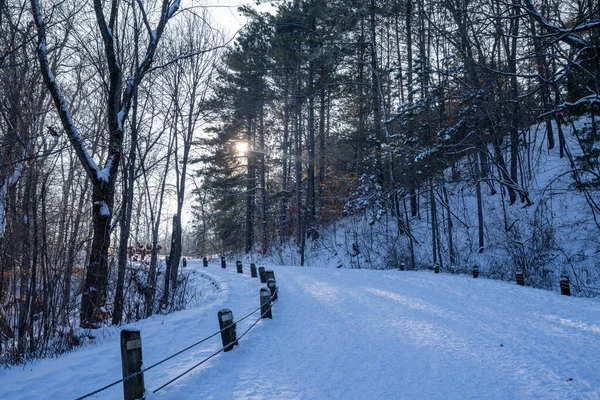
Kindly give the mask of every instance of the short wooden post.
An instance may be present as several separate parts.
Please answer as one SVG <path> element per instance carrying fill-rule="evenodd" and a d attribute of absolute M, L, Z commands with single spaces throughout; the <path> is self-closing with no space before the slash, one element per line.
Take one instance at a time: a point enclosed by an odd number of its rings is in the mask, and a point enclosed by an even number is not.
<path fill-rule="evenodd" d="M 275 276 L 273 271 L 271 270 L 266 270 L 265 273 L 265 278 L 268 283 L 268 280 L 271 279 L 275 280 Z"/>
<path fill-rule="evenodd" d="M 208 267 L 208 261 L 207 257 L 204 257 L 203 260 L 203 265 L 204 267 Z"/>
<path fill-rule="evenodd" d="M 439 264 L 435 263 L 437 264 L 434 264 L 433 271 L 434 269 L 434 273 L 438 274 L 440 272 L 440 268 Z"/>
<path fill-rule="evenodd" d="M 126 328 L 121 331 L 120 340 L 121 351 L 122 369 L 123 379 L 142 370 L 142 348 L 140 330 L 132 328 Z M 144 378 L 143 373 L 131 378 L 123 381 L 123 386 L 124 400 L 132 400 L 144 398 Z"/>
<path fill-rule="evenodd" d="M 256 263 L 251 263 L 250 265 L 251 277 L 256 278 L 257 276 L 257 270 L 255 264 Z"/>
<path fill-rule="evenodd" d="M 271 305 L 271 295 L 269 289 L 265 288 L 261 288 L 260 291 L 260 300 L 261 314 L 261 318 L 268 318 L 272 319 L 272 311 L 270 307 Z"/>
<path fill-rule="evenodd" d="M 231 310 L 227 308 L 223 308 L 218 311 L 218 317 L 221 334 L 222 341 L 225 352 L 232 350 L 234 345 L 238 344 L 236 336 L 236 324 L 233 323 L 233 314 Z"/>
<path fill-rule="evenodd" d="M 570 280 L 568 276 L 564 275 L 563 274 L 560 278 L 560 283 L 561 295 L 570 296 L 571 296 L 570 285 Z"/>
<path fill-rule="evenodd" d="M 523 286 L 525 285 L 524 280 L 524 275 L 523 270 L 518 270 L 516 274 L 516 281 L 517 285 Z"/>
<path fill-rule="evenodd" d="M 239 261 L 236 261 L 237 274 L 238 273 L 243 273 L 243 269 L 242 262 L 238 260 Z"/>
<path fill-rule="evenodd" d="M 404 262 L 400 262 L 399 267 L 400 271 L 404 271 L 406 269 L 405 264 Z"/>
<path fill-rule="evenodd" d="M 270 277 L 267 281 L 267 287 L 269 288 L 273 301 L 276 300 L 277 300 L 277 288 L 275 279 L 271 278 Z"/>
<path fill-rule="evenodd" d="M 479 274 L 479 267 L 476 265 L 474 265 L 472 269 L 473 278 L 478 278 Z"/>
<path fill-rule="evenodd" d="M 260 282 L 262 283 L 266 283 L 265 268 L 263 267 L 259 267 L 258 270 L 260 278 Z"/>
<path fill-rule="evenodd" d="M 221 259 L 221 268 L 226 268 L 226 261 L 224 256 L 222 256 Z"/>

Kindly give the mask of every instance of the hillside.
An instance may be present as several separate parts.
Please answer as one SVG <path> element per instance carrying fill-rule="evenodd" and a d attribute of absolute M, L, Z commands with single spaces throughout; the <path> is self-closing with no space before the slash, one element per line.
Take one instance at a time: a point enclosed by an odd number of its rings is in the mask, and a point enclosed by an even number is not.
<path fill-rule="evenodd" d="M 592 188 L 585 192 L 576 189 L 572 161 L 582 155 L 582 145 L 577 139 L 590 125 L 590 118 L 582 117 L 562 127 L 567 139 L 565 157 L 560 157 L 559 151 L 547 149 L 545 123 L 533 125 L 524 134 L 528 156 L 531 161 L 523 172 L 523 186 L 530 203 L 517 201 L 513 206 L 509 204 L 505 189 L 493 180 L 481 184 L 485 247 L 482 252 L 478 253 L 478 230 L 476 184 L 469 176 L 472 166 L 468 158 L 462 159 L 453 170 L 449 167 L 442 178 L 432 178 L 432 189 L 437 208 L 435 215 L 437 255 L 433 257 L 431 196 L 428 188 L 418 192 L 419 214 L 406 218 L 413 241 L 416 269 L 431 268 L 435 261 L 446 271 L 470 273 L 472 265 L 478 265 L 484 276 L 504 280 L 514 280 L 515 273 L 521 269 L 525 271 L 527 285 L 558 291 L 559 277 L 567 274 L 574 286 L 574 295 L 588 297 L 600 296 L 600 271 L 597 267 L 600 256 L 600 235 L 595 212 L 586 196 L 595 192 Z M 319 227 L 318 239 L 307 239 L 304 265 L 376 269 L 397 268 L 401 262 L 411 265 L 409 236 L 398 229 L 397 220 L 388 212 L 368 207 L 361 211 L 349 214 L 329 225 Z M 300 254 L 292 240 L 287 247 L 274 249 L 264 256 L 255 254 L 251 258 L 281 265 L 300 264 Z M 450 244 L 454 252 L 453 260 L 450 255 Z M 490 145 L 487 152 L 491 155 L 493 151 Z"/>
<path fill-rule="evenodd" d="M 146 398 L 167 399 L 239 399 L 243 398 L 314 399 L 414 398 L 431 399 L 567 399 L 598 399 L 600 395 L 600 308 L 597 300 L 567 297 L 543 290 L 519 287 L 512 283 L 445 274 L 435 275 L 429 271 L 378 271 L 274 266 L 274 270 L 280 289 L 280 300 L 273 306 L 273 320 L 262 320 L 244 337 L 233 351 L 219 354 L 172 384 Z M 229 307 L 237 320 L 257 306 L 260 283 L 247 272 L 238 275 L 233 268 L 221 269 L 215 263 L 203 269 L 200 262 L 190 262 L 187 273 L 193 276 L 191 285 L 196 291 L 196 305 L 187 310 L 164 316 L 157 316 L 127 326 L 141 329 L 145 366 L 151 365 L 218 330 L 216 314 L 221 307 Z M 25 366 L 0 371 L 0 399 L 62 399 L 75 398 L 121 378 L 117 328 L 107 327 L 97 332 L 98 342 L 55 359 L 39 360 Z M 220 339 L 216 337 L 145 373 L 146 388 L 150 392 L 191 367 L 220 348 Z M 121 386 L 117 385 L 91 398 L 112 399 L 121 398 Z M 238 323 L 238 336 L 256 320 L 254 316 Z"/>

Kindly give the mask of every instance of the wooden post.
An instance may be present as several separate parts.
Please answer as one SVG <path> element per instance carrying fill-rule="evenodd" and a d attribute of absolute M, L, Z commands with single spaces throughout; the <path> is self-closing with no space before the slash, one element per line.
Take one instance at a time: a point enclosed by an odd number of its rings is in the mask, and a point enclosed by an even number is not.
<path fill-rule="evenodd" d="M 434 272 L 434 273 L 438 274 L 440 272 L 440 268 L 439 264 L 436 263 L 433 268 Z"/>
<path fill-rule="evenodd" d="M 517 285 L 523 286 L 525 285 L 524 280 L 524 275 L 523 270 L 518 270 L 516 274 L 516 281 Z"/>
<path fill-rule="evenodd" d="M 238 260 L 239 261 L 236 261 L 237 274 L 238 273 L 243 273 L 243 269 L 242 262 Z"/>
<path fill-rule="evenodd" d="M 563 274 L 560 278 L 560 283 L 561 295 L 570 296 L 571 296 L 570 285 L 570 280 L 568 276 L 564 275 Z"/>
<path fill-rule="evenodd" d="M 404 262 L 400 262 L 400 263 L 399 267 L 400 271 L 404 271 L 406 268 L 405 269 L 405 264 Z"/>
<path fill-rule="evenodd" d="M 203 265 L 204 267 L 208 267 L 208 261 L 207 257 L 204 257 L 203 260 Z"/>
<path fill-rule="evenodd" d="M 271 278 L 270 277 L 267 281 L 267 286 L 269 289 L 274 302 L 274 300 L 277 300 L 277 288 L 275 279 Z"/>
<path fill-rule="evenodd" d="M 265 268 L 263 267 L 259 267 L 258 270 L 260 278 L 260 282 L 262 283 L 266 283 L 265 270 Z"/>
<path fill-rule="evenodd" d="M 218 311 L 218 317 L 224 351 L 225 352 L 232 350 L 234 345 L 238 344 L 236 336 L 236 324 L 233 323 L 234 320 L 232 311 L 226 308 L 222 308 L 222 309 Z"/>
<path fill-rule="evenodd" d="M 261 288 L 260 291 L 260 298 L 261 314 L 262 318 L 268 318 L 272 319 L 272 313 L 270 308 L 271 302 L 271 295 L 269 289 L 265 288 Z"/>
<path fill-rule="evenodd" d="M 226 268 L 226 261 L 224 256 L 222 256 L 221 259 L 221 268 Z"/>
<path fill-rule="evenodd" d="M 251 277 L 257 278 L 257 270 L 254 262 L 250 264 Z"/>
<path fill-rule="evenodd" d="M 266 270 L 265 273 L 265 278 L 268 283 L 268 280 L 271 279 L 275 280 L 274 272 L 271 270 Z"/>
<path fill-rule="evenodd" d="M 121 351 L 122 369 L 123 379 L 142 370 L 142 348 L 140 330 L 132 328 L 126 328 L 121 331 L 120 340 Z M 143 398 L 144 394 L 144 378 L 143 373 L 131 378 L 123 381 L 123 386 L 124 400 L 134 400 Z"/>
<path fill-rule="evenodd" d="M 479 274 L 479 267 L 476 265 L 474 265 L 472 270 L 473 278 L 478 278 Z"/>

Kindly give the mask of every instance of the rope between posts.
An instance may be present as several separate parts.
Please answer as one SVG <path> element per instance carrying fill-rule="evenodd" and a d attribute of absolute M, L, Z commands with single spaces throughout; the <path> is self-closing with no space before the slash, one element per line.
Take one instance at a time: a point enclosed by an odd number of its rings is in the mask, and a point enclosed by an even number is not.
<path fill-rule="evenodd" d="M 248 318 L 262 308 L 259 306 L 248 314 L 220 330 L 183 349 L 172 355 L 145 368 L 140 371 L 113 382 L 103 387 L 79 397 L 74 400 L 81 400 L 89 397 L 105 390 L 118 384 L 129 380 L 152 369 L 161 364 L 206 341 L 212 338 L 236 324 Z M 211 355 L 212 359 L 218 353 Z M 274 295 L 272 295 L 271 300 L 273 299 Z M 201 364 L 197 364 L 194 368 Z"/>
<path fill-rule="evenodd" d="M 230 344 L 223 347 L 217 351 L 182 373 L 166 383 L 154 390 L 153 393 L 156 393 L 165 387 L 176 381 L 196 368 L 222 352 L 228 347 L 232 346 L 235 344 Z M 236 344 L 240 340 L 270 311 L 273 305 L 277 300 L 271 302 L 271 303 L 267 310 L 261 314 L 259 318 L 251 324 L 249 328 L 236 339 Z M 270 300 L 273 300 L 274 294 L 272 295 Z"/>
<path fill-rule="evenodd" d="M 251 324 L 249 328 L 245 331 L 240 336 L 236 341 L 238 341 L 242 338 L 270 311 L 273 305 L 274 304 L 278 301 L 276 300 L 272 300 L 274 296 L 275 295 L 271 296 L 271 303 L 267 310 L 263 313 L 261 315 L 256 321 Z M 277 291 L 276 289 L 275 293 Z"/>

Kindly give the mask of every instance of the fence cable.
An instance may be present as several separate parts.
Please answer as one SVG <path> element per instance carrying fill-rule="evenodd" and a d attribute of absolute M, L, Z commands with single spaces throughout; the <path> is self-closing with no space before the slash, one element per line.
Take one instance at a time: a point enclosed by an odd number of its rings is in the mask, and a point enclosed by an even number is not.
<path fill-rule="evenodd" d="M 232 326 L 248 318 L 262 308 L 259 306 L 248 314 L 220 330 L 187 347 L 168 357 L 151 365 L 150 366 L 128 376 L 113 382 L 103 387 L 79 397 L 74 400 L 82 400 L 105 390 L 118 384 L 129 380 L 148 371 L 161 364 L 177 356 L 202 343 L 203 343 L 228 329 Z M 221 352 L 224 348 L 219 351 L 195 366 L 181 375 L 181 377 L 204 362 Z M 172 380 L 155 391 L 155 392 L 161 389 L 172 382 Z M 271 297 L 271 306 L 269 310 L 272 308 L 274 294 Z M 256 321 L 252 326 L 255 326 Z M 180 376 L 176 378 L 174 379 L 179 379 Z M 245 335 L 247 331 L 243 333 Z"/>
<path fill-rule="evenodd" d="M 182 373 L 153 391 L 155 393 L 179 379 L 193 370 L 198 367 L 225 350 L 225 348 L 234 346 L 236 344 L 265 316 L 271 309 L 273 305 L 277 300 L 271 302 L 270 306 L 268 308 L 265 312 L 261 314 L 259 318 L 251 324 L 249 328 L 245 331 L 237 338 L 236 337 L 236 342 L 223 347 L 217 351 Z M 271 296 L 271 301 L 274 296 L 275 295 Z"/>

